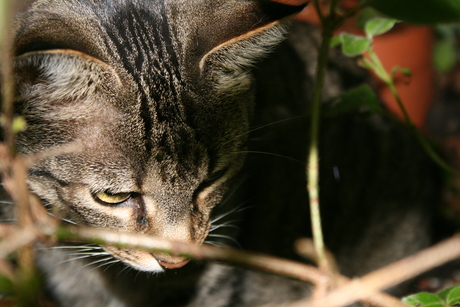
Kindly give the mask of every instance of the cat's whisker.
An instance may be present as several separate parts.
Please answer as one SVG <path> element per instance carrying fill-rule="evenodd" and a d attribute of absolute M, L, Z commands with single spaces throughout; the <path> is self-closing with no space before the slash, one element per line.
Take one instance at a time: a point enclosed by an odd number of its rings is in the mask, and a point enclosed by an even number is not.
<path fill-rule="evenodd" d="M 226 244 L 221 242 L 211 241 L 207 240 L 203 242 L 206 243 L 206 244 L 218 247 L 228 247 L 230 246 Z"/>
<path fill-rule="evenodd" d="M 86 254 L 88 255 L 83 255 L 78 257 L 74 257 L 60 262 L 59 264 L 61 264 L 77 260 L 82 259 L 98 256 L 100 255 L 97 254 Z"/>
<path fill-rule="evenodd" d="M 114 259 L 113 258 L 111 255 L 110 257 L 108 257 L 94 261 L 87 264 L 81 267 L 80 269 L 86 268 L 86 267 L 94 265 L 98 263 L 110 260 Z"/>
<path fill-rule="evenodd" d="M 45 202 L 43 202 L 43 205 L 48 211 L 47 210 L 48 215 L 52 216 L 58 219 L 58 217 L 49 211 L 50 210 L 52 210 L 53 207 L 54 206 L 49 203 Z M 60 221 L 61 220 L 70 224 L 74 225 L 78 225 L 78 224 L 68 219 L 61 217 L 59 217 Z"/>
<path fill-rule="evenodd" d="M 106 262 L 105 262 L 91 269 L 91 271 L 92 271 L 107 265 L 108 266 L 109 266 L 118 262 L 120 262 L 120 260 L 119 259 L 115 259 L 111 258 L 114 260 Z M 108 269 L 108 267 L 104 269 L 104 271 Z"/>
<path fill-rule="evenodd" d="M 257 127 L 253 128 L 246 132 L 238 135 L 234 137 L 226 142 L 223 143 L 223 145 L 233 142 L 237 139 L 247 135 L 255 131 L 256 131 L 269 127 L 286 122 L 307 117 L 307 115 L 297 115 L 299 116 L 295 116 L 283 119 L 270 123 Z"/>
<path fill-rule="evenodd" d="M 126 272 L 127 273 L 132 270 L 135 270 L 132 267 L 126 264 L 122 261 L 119 262 L 124 263 L 125 267 L 121 270 L 119 272 L 116 276 L 115 279 L 119 277 L 121 273 L 122 274 L 125 270 Z"/>
<path fill-rule="evenodd" d="M 82 245 L 78 246 L 74 245 L 69 245 L 65 246 L 53 246 L 41 248 L 38 249 L 80 249 L 93 250 L 97 249 L 102 251 L 103 250 L 100 246 L 90 245 Z"/>
<path fill-rule="evenodd" d="M 117 263 L 119 263 L 122 261 L 117 259 L 117 261 L 114 260 L 114 261 L 108 263 L 107 267 L 104 268 L 103 272 L 107 271 L 108 269 Z"/>
<path fill-rule="evenodd" d="M 224 199 L 217 207 L 223 207 L 228 201 L 237 191 L 243 184 L 244 182 L 247 178 L 247 176 L 243 176 L 245 177 L 241 177 L 232 187 L 229 191 Z"/>
<path fill-rule="evenodd" d="M 238 229 L 238 226 L 232 224 L 235 222 L 237 222 L 237 220 L 233 220 L 235 221 L 224 222 L 226 223 L 216 225 L 212 225 L 209 231 L 210 232 L 212 232 L 218 229 L 223 228 L 233 228 Z"/>
<path fill-rule="evenodd" d="M 0 204 L 5 204 L 12 205 L 15 203 L 12 201 L 8 201 L 2 200 L 1 199 Z"/>
<path fill-rule="evenodd" d="M 70 256 L 81 256 L 86 255 L 97 256 L 110 255 L 110 253 L 106 252 L 77 252 L 73 253 L 65 253 L 65 255 Z"/>
<path fill-rule="evenodd" d="M 78 225 L 78 224 L 70 220 L 62 218 L 59 219 L 61 220 L 74 225 Z"/>
<path fill-rule="evenodd" d="M 305 167 L 306 165 L 305 161 L 301 161 L 297 159 L 287 156 L 279 154 L 267 152 L 259 151 L 234 151 L 233 154 L 260 154 L 272 156 L 281 158 L 289 160 L 300 164 Z"/>
<path fill-rule="evenodd" d="M 227 239 L 228 240 L 233 242 L 234 243 L 239 247 L 241 247 L 241 246 L 237 240 L 230 236 L 219 234 L 209 234 L 208 237 L 217 238 Z"/>
<path fill-rule="evenodd" d="M 245 210 L 249 208 L 247 207 L 243 207 L 246 203 L 246 202 L 242 204 L 241 205 L 234 208 L 225 213 L 219 215 L 213 219 L 211 220 L 211 224 L 214 224 L 220 220 L 221 220 L 226 217 L 232 214 L 244 211 Z"/>

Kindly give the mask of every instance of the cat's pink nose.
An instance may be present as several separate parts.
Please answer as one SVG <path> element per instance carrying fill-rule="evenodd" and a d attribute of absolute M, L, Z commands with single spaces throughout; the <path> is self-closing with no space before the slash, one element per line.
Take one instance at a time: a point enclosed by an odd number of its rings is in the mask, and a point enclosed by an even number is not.
<path fill-rule="evenodd" d="M 158 261 L 160 265 L 168 269 L 177 269 L 182 267 L 186 265 L 191 260 L 185 260 L 180 262 L 174 263 L 170 263 L 159 261 Z"/>
<path fill-rule="evenodd" d="M 166 254 L 160 253 L 156 253 L 152 254 L 161 266 L 168 269 L 175 269 L 180 268 L 186 265 L 191 260 L 184 257 L 174 256 Z"/>

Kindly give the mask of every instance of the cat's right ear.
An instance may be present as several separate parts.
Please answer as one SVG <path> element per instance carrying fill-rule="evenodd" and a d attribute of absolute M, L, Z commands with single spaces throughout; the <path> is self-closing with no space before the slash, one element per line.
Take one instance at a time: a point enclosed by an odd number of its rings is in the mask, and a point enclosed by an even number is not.
<path fill-rule="evenodd" d="M 98 91 L 112 91 L 122 85 L 120 79 L 113 68 L 98 59 L 74 50 L 62 49 L 55 50 L 35 51 L 18 56 L 14 59 L 14 65 L 15 79 L 19 96 L 18 98 L 22 100 L 33 99 L 39 99 L 48 103 L 61 103 L 73 101 L 86 97 Z"/>
<path fill-rule="evenodd" d="M 198 64 L 200 75 L 212 75 L 217 76 L 218 82 L 223 78 L 234 81 L 229 87 L 237 86 L 240 72 L 245 72 L 258 60 L 274 49 L 285 38 L 289 22 L 288 17 L 292 16 L 301 11 L 306 5 L 291 6 L 268 0 L 213 0 L 209 7 L 203 8 L 204 12 L 196 12 L 196 16 L 204 16 L 200 22 L 205 25 L 198 26 L 195 48 L 191 53 L 199 55 Z M 229 79 L 224 76 L 233 73 Z"/>

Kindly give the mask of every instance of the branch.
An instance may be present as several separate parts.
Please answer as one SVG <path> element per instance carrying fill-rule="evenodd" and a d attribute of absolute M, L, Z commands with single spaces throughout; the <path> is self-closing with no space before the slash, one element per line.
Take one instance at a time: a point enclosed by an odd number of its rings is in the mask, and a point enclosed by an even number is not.
<path fill-rule="evenodd" d="M 16 230 L 8 236 L 0 236 L 5 239 L 0 242 L 0 259 L 6 258 L 10 254 L 34 242 L 37 238 L 39 234 L 39 231 L 33 227 L 25 227 L 27 228 L 20 229 L 16 228 Z"/>
<path fill-rule="evenodd" d="M 315 306 L 327 307 L 342 306 L 353 303 L 358 300 L 367 300 L 373 292 L 389 288 L 414 277 L 424 272 L 450 261 L 460 258 L 460 233 L 444 241 L 422 251 L 416 254 L 393 263 L 387 266 L 372 272 L 358 279 L 354 279 L 337 289 L 331 292 L 325 297 L 316 301 L 308 300 L 303 300 L 292 306 Z M 395 305 L 386 305 L 389 306 L 397 306 Z"/>
<path fill-rule="evenodd" d="M 228 248 L 215 247 L 207 245 L 195 245 L 182 242 L 172 241 L 145 235 L 122 233 L 105 230 L 72 226 L 62 226 L 57 230 L 58 240 L 63 241 L 79 241 L 83 240 L 101 245 L 114 245 L 120 247 L 139 248 L 145 250 L 166 253 L 176 256 L 180 256 L 192 258 L 199 260 L 207 260 L 232 263 L 294 278 L 316 284 L 323 283 L 328 280 L 328 276 L 322 273 L 314 267 L 298 262 L 260 254 L 241 251 Z"/>
<path fill-rule="evenodd" d="M 163 239 L 145 235 L 133 234 L 76 226 L 62 225 L 54 229 L 48 224 L 44 234 L 39 229 L 30 227 L 26 229 L 12 229 L 8 226 L 0 224 L 0 228 L 15 234 L 1 243 L 0 248 L 0 260 L 4 257 L 8 254 L 38 238 L 43 236 L 61 241 L 79 242 L 83 241 L 100 245 L 112 245 L 127 248 L 136 248 L 156 252 L 160 252 L 202 260 L 224 262 L 260 270 L 265 272 L 272 273 L 293 278 L 318 285 L 328 284 L 331 277 L 315 267 L 298 262 L 261 254 L 227 248 L 215 247 L 207 245 L 197 245 Z M 399 299 L 386 294 L 374 292 L 372 296 L 365 298 L 366 301 L 378 306 L 399 307 Z M 350 281 L 347 277 L 336 275 L 334 277 L 340 286 Z M 0 274 L 7 273 L 0 261 Z M 291 306 L 306 306 L 294 304 Z M 302 300 L 300 304 L 306 304 Z"/>

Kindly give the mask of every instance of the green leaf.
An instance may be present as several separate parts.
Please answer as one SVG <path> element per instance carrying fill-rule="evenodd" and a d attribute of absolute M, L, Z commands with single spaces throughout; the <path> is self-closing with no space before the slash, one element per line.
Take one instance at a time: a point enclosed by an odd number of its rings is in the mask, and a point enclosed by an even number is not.
<path fill-rule="evenodd" d="M 383 34 L 391 30 L 397 21 L 394 19 L 380 18 L 382 17 L 376 17 L 367 21 L 364 28 L 367 37 L 371 38 L 374 36 Z"/>
<path fill-rule="evenodd" d="M 356 14 L 354 19 L 356 24 L 358 28 L 363 29 L 364 29 L 366 23 L 371 19 L 378 17 L 383 17 L 382 14 L 373 8 L 368 6 L 366 6 Z"/>
<path fill-rule="evenodd" d="M 351 57 L 360 55 L 364 53 L 370 48 L 371 44 L 371 40 L 368 38 L 361 36 L 352 35 L 347 33 L 341 33 L 340 36 L 340 40 L 342 44 L 342 52 L 346 55 Z"/>
<path fill-rule="evenodd" d="M 339 36 L 333 36 L 330 42 L 330 47 L 332 48 L 341 44 L 341 40 Z"/>
<path fill-rule="evenodd" d="M 1 275 L 0 276 L 0 298 L 2 294 L 8 294 L 12 292 L 13 292 L 14 286 L 10 279 L 7 278 Z"/>
<path fill-rule="evenodd" d="M 448 37 L 444 37 L 437 42 L 434 47 L 433 52 L 433 59 L 435 66 L 437 70 L 444 73 L 450 71 L 454 66 L 456 62 L 457 53 L 455 43 L 455 39 Z"/>
<path fill-rule="evenodd" d="M 12 129 L 13 133 L 16 134 L 25 131 L 27 126 L 26 120 L 22 117 L 17 117 L 13 120 Z"/>
<path fill-rule="evenodd" d="M 453 22 L 457 22 L 460 21 L 460 0 L 380 0 L 368 0 L 368 4 L 370 5 L 382 13 L 391 17 L 397 19 L 413 23 L 427 24 Z"/>
<path fill-rule="evenodd" d="M 412 75 L 412 71 L 410 69 L 406 68 L 401 68 L 400 71 L 407 77 L 413 76 Z"/>
<path fill-rule="evenodd" d="M 438 292 L 437 295 L 442 299 L 445 301 L 447 300 L 447 297 L 450 292 L 454 287 L 451 287 L 444 289 Z"/>
<path fill-rule="evenodd" d="M 329 112 L 330 115 L 336 115 L 340 113 L 357 112 L 355 111 L 364 109 L 368 111 L 375 112 L 381 112 L 382 108 L 376 95 L 374 91 L 367 85 L 362 85 L 358 87 L 350 90 L 343 94 L 340 98 L 339 102 L 330 109 Z"/>
<path fill-rule="evenodd" d="M 447 295 L 445 299 L 448 305 L 452 306 L 460 304 L 460 286 L 456 286 L 449 289 L 450 290 Z"/>
<path fill-rule="evenodd" d="M 403 303 L 407 304 L 411 306 L 424 307 L 445 307 L 445 304 L 443 300 L 438 295 L 430 293 L 425 292 L 421 292 L 416 294 L 406 297 L 402 299 Z"/>

